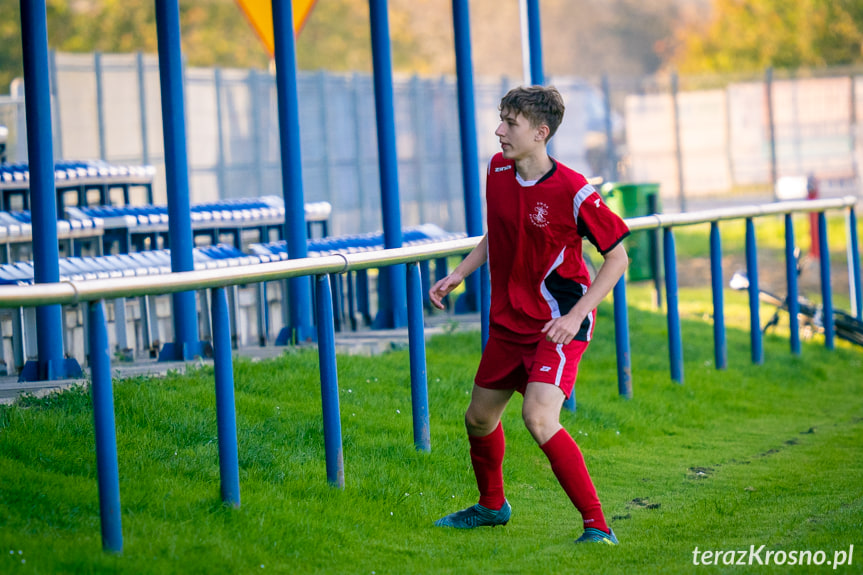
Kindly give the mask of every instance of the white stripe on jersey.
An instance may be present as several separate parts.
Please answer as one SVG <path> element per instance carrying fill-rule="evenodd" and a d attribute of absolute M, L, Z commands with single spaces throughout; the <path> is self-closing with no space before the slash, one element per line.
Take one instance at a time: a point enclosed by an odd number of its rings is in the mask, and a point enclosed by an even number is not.
<path fill-rule="evenodd" d="M 582 204 L 584 200 L 592 194 L 596 192 L 596 190 L 591 184 L 587 184 L 574 196 L 573 203 L 573 212 L 575 221 L 577 222 L 581 204 Z"/>
<path fill-rule="evenodd" d="M 542 295 L 551 309 L 551 317 L 554 318 L 560 317 L 560 309 L 557 301 L 547 288 L 545 281 L 552 272 L 564 262 L 565 246 L 561 251 L 549 270 L 546 273 L 540 286 Z"/>

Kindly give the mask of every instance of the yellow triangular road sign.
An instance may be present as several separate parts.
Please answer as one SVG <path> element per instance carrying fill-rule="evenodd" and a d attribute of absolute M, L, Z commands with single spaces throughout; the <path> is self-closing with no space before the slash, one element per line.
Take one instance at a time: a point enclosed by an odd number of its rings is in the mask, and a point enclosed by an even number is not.
<path fill-rule="evenodd" d="M 272 13 L 272 0 L 236 0 L 238 4 L 246 15 L 272 58 L 274 52 L 274 35 Z M 295 37 L 298 35 L 314 5 L 316 0 L 292 0 Z"/>

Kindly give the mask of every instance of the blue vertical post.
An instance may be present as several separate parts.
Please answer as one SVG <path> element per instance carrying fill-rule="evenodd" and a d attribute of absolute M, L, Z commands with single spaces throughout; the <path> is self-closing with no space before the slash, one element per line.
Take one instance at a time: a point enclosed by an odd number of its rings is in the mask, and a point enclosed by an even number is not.
<path fill-rule="evenodd" d="M 799 312 L 797 262 L 795 255 L 795 244 L 793 220 L 793 215 L 789 213 L 784 215 L 785 231 L 785 251 L 789 324 L 790 334 L 790 348 L 793 355 L 801 355 L 801 345 L 799 333 Z"/>
<path fill-rule="evenodd" d="M 240 507 L 240 496 L 237 435 L 230 320 L 226 293 L 224 288 L 213 288 L 212 293 L 212 329 L 217 420 L 220 476 L 220 489 L 223 502 L 236 507 Z"/>
<path fill-rule="evenodd" d="M 618 385 L 619 395 L 628 399 L 633 398 L 630 340 L 627 303 L 625 273 L 618 281 L 613 290 L 616 354 L 618 378 Z"/>
<path fill-rule="evenodd" d="M 427 374 L 423 317 L 423 304 L 422 297 L 423 291 L 419 264 L 410 262 L 407 266 L 407 304 L 409 343 L 413 429 L 414 443 L 417 449 L 428 453 L 431 449 L 430 442 L 430 426 L 427 381 Z"/>
<path fill-rule="evenodd" d="M 467 233 L 469 237 L 483 236 L 482 208 L 480 193 L 479 168 L 473 75 L 469 7 L 468 0 L 452 0 L 454 30 L 460 134 L 462 175 Z M 481 310 L 481 279 L 482 269 L 466 278 L 463 310 L 473 312 Z M 456 312 L 461 307 L 457 305 Z"/>
<path fill-rule="evenodd" d="M 194 267 L 188 173 L 181 37 L 178 0 L 156 0 L 156 16 L 165 159 L 169 224 L 169 236 L 172 272 L 193 271 Z M 198 339 L 195 291 L 177 292 L 172 295 L 173 307 L 174 342 L 166 343 L 159 355 L 159 361 L 187 360 L 204 354 L 204 344 Z"/>
<path fill-rule="evenodd" d="M 723 370 L 727 368 L 727 347 L 724 312 L 723 276 L 721 258 L 722 254 L 721 247 L 721 237 L 717 221 L 712 221 L 710 232 L 710 249 L 711 271 L 713 305 L 714 353 L 716 369 Z"/>
<path fill-rule="evenodd" d="M 851 310 L 858 320 L 863 321 L 863 294 L 861 288 L 861 269 L 857 227 L 857 223 L 854 206 L 850 206 L 847 211 L 846 216 L 846 236 L 848 244 L 849 285 L 851 300 Z"/>
<path fill-rule="evenodd" d="M 667 226 L 663 231 L 663 252 L 665 263 L 665 272 L 667 318 L 671 380 L 683 384 L 683 355 L 681 329 L 678 302 L 678 290 L 675 241 L 672 228 Z"/>
<path fill-rule="evenodd" d="M 384 236 L 384 244 L 387 249 L 402 247 L 402 233 L 399 195 L 393 93 L 392 61 L 388 19 L 387 0 L 369 0 L 370 16 L 378 151 Z M 381 269 L 381 295 L 378 316 L 375 323 L 379 327 L 400 327 L 406 324 L 405 278 L 406 274 L 403 263 Z"/>
<path fill-rule="evenodd" d="M 301 165 L 302 166 L 295 39 L 293 29 L 292 2 L 273 0 L 272 9 L 275 39 L 274 48 L 279 120 L 281 174 L 286 214 L 284 233 L 290 259 L 301 259 L 307 256 L 307 233 L 305 223 L 304 196 Z M 311 311 L 311 281 L 308 275 L 289 279 L 288 315 L 290 324 L 279 334 L 276 341 L 277 345 L 312 339 L 314 335 Z"/>
<path fill-rule="evenodd" d="M 760 325 L 760 313 L 758 267 L 756 239 L 754 225 L 752 218 L 745 218 L 745 245 L 747 274 L 749 282 L 748 292 L 749 296 L 750 320 L 751 361 L 755 364 L 762 364 L 764 360 L 762 336 Z"/>
<path fill-rule="evenodd" d="M 91 393 L 94 416 L 95 442 L 102 541 L 104 551 L 120 553 L 123 547 L 117 447 L 109 343 L 103 301 L 89 303 L 89 341 L 91 364 Z"/>
<path fill-rule="evenodd" d="M 20 6 L 24 75 L 26 87 L 25 110 L 27 130 L 27 147 L 29 160 L 30 200 L 33 234 L 34 279 L 36 283 L 53 283 L 59 281 L 59 253 L 57 229 L 57 210 L 54 177 L 54 164 L 50 94 L 46 4 L 44 0 L 22 0 Z M 64 359 L 61 305 L 54 304 L 37 307 L 36 312 L 38 361 L 26 363 L 19 377 L 20 381 L 51 380 L 82 376 L 81 368 L 74 359 Z"/>
<path fill-rule="evenodd" d="M 315 298 L 317 321 L 317 331 L 321 386 L 323 422 L 327 479 L 330 485 L 343 489 L 345 484 L 337 373 L 331 286 L 328 274 L 323 274 L 316 277 Z"/>
<path fill-rule="evenodd" d="M 530 53 L 530 65 L 531 81 L 533 85 L 540 85 L 544 84 L 541 29 L 541 18 L 539 0 L 527 0 L 528 29 Z"/>
<path fill-rule="evenodd" d="M 829 248 L 827 238 L 827 227 L 825 214 L 823 211 L 818 213 L 818 228 L 820 252 L 819 254 L 820 262 L 820 271 L 823 313 L 823 321 L 825 336 L 825 347 L 830 350 L 834 349 L 834 326 L 832 296 L 832 289 L 830 271 Z"/>

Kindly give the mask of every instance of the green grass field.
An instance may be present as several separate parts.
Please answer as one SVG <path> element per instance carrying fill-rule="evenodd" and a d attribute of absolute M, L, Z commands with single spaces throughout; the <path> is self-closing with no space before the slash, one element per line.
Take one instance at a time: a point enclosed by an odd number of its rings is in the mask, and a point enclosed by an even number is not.
<path fill-rule="evenodd" d="M 477 501 L 462 420 L 479 354 L 478 333 L 457 333 L 435 338 L 427 345 L 432 453 L 416 452 L 412 442 L 408 352 L 397 351 L 378 357 L 338 357 L 346 485 L 341 491 L 326 484 L 317 357 L 314 350 L 291 351 L 270 362 L 235 361 L 242 506 L 235 510 L 220 503 L 213 371 L 206 367 L 162 378 L 133 379 L 115 382 L 124 550 L 120 556 L 102 553 L 90 400 L 84 388 L 0 408 L 0 572 L 5 573 L 576 573 L 690 572 L 700 569 L 733 572 L 826 572 L 832 566 L 693 566 L 693 550 L 740 551 L 765 545 L 765 551 L 824 551 L 826 560 L 854 545 L 853 565 L 840 567 L 837 572 L 862 572 L 863 540 L 863 352 L 838 342 L 836 351 L 825 351 L 819 339 L 804 343 L 802 357 L 791 357 L 782 333 L 765 337 L 765 365 L 750 364 L 745 301 L 727 295 L 729 370 L 720 372 L 713 368 L 712 335 L 704 289 L 681 292 L 683 321 L 685 378 L 683 386 L 669 381 L 665 317 L 635 304 L 630 312 L 634 399 L 617 396 L 611 309 L 603 304 L 596 338 L 582 365 L 577 386 L 577 413 L 564 412 L 561 419 L 583 450 L 607 514 L 623 545 L 616 548 L 572 544 L 581 531 L 579 517 L 554 479 L 545 458 L 520 421 L 520 397 L 515 397 L 504 417 L 508 449 L 503 471 L 514 515 L 508 526 L 464 532 L 434 528 L 434 519 Z"/>

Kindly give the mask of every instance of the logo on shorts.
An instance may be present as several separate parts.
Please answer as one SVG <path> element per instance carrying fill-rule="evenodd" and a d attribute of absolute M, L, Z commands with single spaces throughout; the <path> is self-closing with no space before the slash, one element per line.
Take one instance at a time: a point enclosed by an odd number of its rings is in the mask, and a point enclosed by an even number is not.
<path fill-rule="evenodd" d="M 533 211 L 529 217 L 532 223 L 536 226 L 541 228 L 546 227 L 549 223 L 548 217 L 549 209 L 548 205 L 542 202 L 538 202 L 535 206 Z"/>
<path fill-rule="evenodd" d="M 542 372 L 550 372 L 552 368 L 549 366 L 542 366 L 540 370 Z"/>

